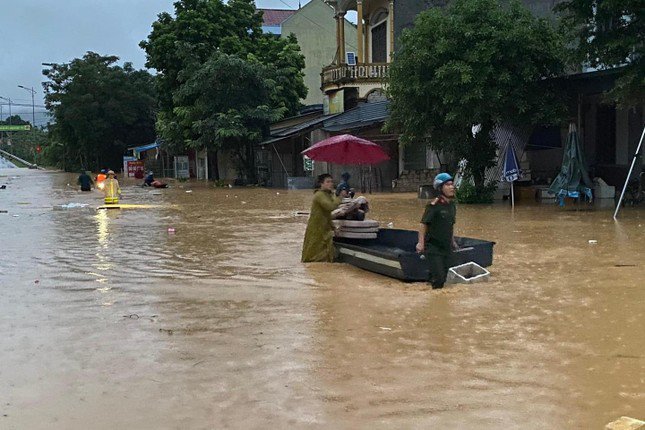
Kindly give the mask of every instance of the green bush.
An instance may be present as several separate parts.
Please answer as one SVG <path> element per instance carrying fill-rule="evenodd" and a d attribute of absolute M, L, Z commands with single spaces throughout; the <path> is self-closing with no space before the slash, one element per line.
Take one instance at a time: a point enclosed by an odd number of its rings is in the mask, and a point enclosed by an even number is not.
<path fill-rule="evenodd" d="M 216 187 L 228 187 L 229 185 L 228 181 L 222 179 L 218 179 L 213 181 L 213 186 Z"/>
<path fill-rule="evenodd" d="M 497 184 L 493 182 L 478 190 L 472 182 L 465 180 L 461 185 L 456 192 L 457 201 L 460 203 L 469 204 L 484 204 L 493 203 L 495 193 L 497 189 Z"/>

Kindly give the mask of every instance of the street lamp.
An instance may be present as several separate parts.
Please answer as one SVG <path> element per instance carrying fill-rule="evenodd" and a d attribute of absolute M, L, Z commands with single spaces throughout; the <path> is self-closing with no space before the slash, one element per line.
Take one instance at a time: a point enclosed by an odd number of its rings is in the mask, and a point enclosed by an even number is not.
<path fill-rule="evenodd" d="M 34 99 L 36 92 L 33 88 L 34 87 L 28 88 L 22 85 L 18 85 L 18 87 L 27 91 L 31 93 L 32 103 L 32 128 L 35 128 L 35 103 Z"/>

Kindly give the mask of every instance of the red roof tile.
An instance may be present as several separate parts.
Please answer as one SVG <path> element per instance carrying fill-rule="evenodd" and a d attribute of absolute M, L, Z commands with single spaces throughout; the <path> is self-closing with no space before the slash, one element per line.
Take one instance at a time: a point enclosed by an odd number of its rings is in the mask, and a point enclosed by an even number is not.
<path fill-rule="evenodd" d="M 268 26 L 278 26 L 288 18 L 297 12 L 297 10 L 268 9 L 258 9 L 263 12 L 263 25 Z"/>

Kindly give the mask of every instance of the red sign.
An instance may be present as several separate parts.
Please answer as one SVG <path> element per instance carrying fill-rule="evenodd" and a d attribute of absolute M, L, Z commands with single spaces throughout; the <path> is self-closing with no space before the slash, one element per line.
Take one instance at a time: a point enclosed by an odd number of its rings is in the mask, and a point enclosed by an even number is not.
<path fill-rule="evenodd" d="M 39 144 L 36 148 L 36 152 L 39 153 L 41 153 L 42 149 L 40 145 Z"/>
<path fill-rule="evenodd" d="M 127 164 L 127 173 L 128 177 L 134 177 L 136 172 L 139 170 L 143 171 L 144 169 L 144 161 L 140 160 L 135 160 L 137 161 L 128 161 Z"/>

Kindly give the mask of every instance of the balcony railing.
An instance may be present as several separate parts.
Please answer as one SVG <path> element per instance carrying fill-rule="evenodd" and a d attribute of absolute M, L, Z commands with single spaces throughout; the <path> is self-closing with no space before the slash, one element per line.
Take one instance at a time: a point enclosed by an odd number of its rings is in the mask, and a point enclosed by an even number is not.
<path fill-rule="evenodd" d="M 364 81 L 382 81 L 387 77 L 389 69 L 389 63 L 360 63 L 356 65 L 348 65 L 344 64 L 328 66 L 322 70 L 322 86 L 333 84 L 339 84 Z"/>

